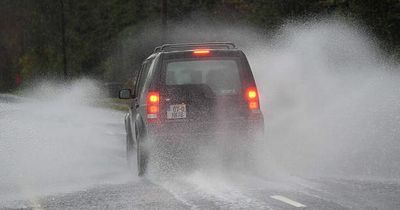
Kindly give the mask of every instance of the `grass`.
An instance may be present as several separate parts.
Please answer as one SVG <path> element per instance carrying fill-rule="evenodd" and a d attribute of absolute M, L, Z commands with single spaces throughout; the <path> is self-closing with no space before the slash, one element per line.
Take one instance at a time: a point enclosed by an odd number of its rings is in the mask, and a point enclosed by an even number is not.
<path fill-rule="evenodd" d="M 104 106 L 115 110 L 122 111 L 127 111 L 129 110 L 128 105 L 128 100 L 125 100 L 117 98 L 106 98 L 103 102 Z"/>

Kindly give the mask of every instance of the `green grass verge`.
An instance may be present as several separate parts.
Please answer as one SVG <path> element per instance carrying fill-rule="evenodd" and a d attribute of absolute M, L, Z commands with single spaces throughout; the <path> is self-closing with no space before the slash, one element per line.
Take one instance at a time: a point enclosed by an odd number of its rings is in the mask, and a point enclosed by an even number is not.
<path fill-rule="evenodd" d="M 128 105 L 128 100 L 126 100 L 115 98 L 107 98 L 103 100 L 102 100 L 101 104 L 105 107 L 120 111 L 124 111 L 125 112 L 129 110 Z"/>

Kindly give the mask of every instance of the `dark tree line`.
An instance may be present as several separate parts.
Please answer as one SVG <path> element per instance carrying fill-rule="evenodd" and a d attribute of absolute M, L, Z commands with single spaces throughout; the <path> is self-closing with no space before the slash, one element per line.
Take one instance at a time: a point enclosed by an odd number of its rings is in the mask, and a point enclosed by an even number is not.
<path fill-rule="evenodd" d="M 161 43 L 161 37 L 147 45 L 139 41 L 133 53 L 123 56 L 127 52 L 125 43 L 119 40 L 124 36 L 130 36 L 155 24 L 160 24 L 161 0 L 0 0 L 0 91 L 7 91 L 16 87 L 21 80 L 28 81 L 43 77 L 63 78 L 65 73 L 70 78 L 86 75 L 105 80 L 119 80 L 112 72 L 118 72 L 118 68 L 127 68 L 131 66 L 137 66 L 141 59 L 149 53 L 155 45 Z M 400 0 L 394 0 L 168 0 L 168 20 L 175 23 L 184 21 L 194 13 L 199 12 L 206 13 L 210 21 L 215 20 L 226 22 L 238 21 L 258 27 L 273 30 L 289 19 L 304 18 L 324 15 L 337 14 L 361 20 L 379 39 L 383 48 L 393 54 L 400 55 Z M 158 34 L 148 34 L 154 38 Z"/>

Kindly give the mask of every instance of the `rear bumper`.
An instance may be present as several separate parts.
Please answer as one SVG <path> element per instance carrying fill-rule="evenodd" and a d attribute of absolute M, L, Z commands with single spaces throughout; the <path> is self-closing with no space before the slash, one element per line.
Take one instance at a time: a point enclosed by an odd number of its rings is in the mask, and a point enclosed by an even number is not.
<path fill-rule="evenodd" d="M 262 117 L 255 119 L 236 119 L 228 121 L 206 122 L 190 121 L 186 121 L 170 122 L 159 124 L 149 124 L 147 127 L 147 131 L 149 138 L 165 140 L 165 141 L 177 139 L 210 139 L 223 137 L 224 138 L 251 138 L 257 135 L 262 135 L 264 132 L 264 122 Z"/>

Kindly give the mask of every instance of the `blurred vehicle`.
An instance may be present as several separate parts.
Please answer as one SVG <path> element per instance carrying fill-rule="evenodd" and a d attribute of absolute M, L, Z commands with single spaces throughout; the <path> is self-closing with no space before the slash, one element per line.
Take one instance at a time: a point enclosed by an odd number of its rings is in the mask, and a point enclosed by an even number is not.
<path fill-rule="evenodd" d="M 201 139 L 212 139 L 219 136 L 229 137 L 233 141 L 236 137 L 244 144 L 251 142 L 259 135 L 263 133 L 264 124 L 259 102 L 259 95 L 254 78 L 245 54 L 232 43 L 216 43 L 184 44 L 168 44 L 157 47 L 151 55 L 143 62 L 134 90 L 126 89 L 121 90 L 118 96 L 122 99 L 131 99 L 129 112 L 125 118 L 127 154 L 128 162 L 133 163 L 135 151 L 137 155 L 138 175 L 144 175 L 149 159 L 150 148 L 145 146 L 149 139 L 154 140 L 158 145 L 166 146 L 180 144 L 189 144 Z"/>

